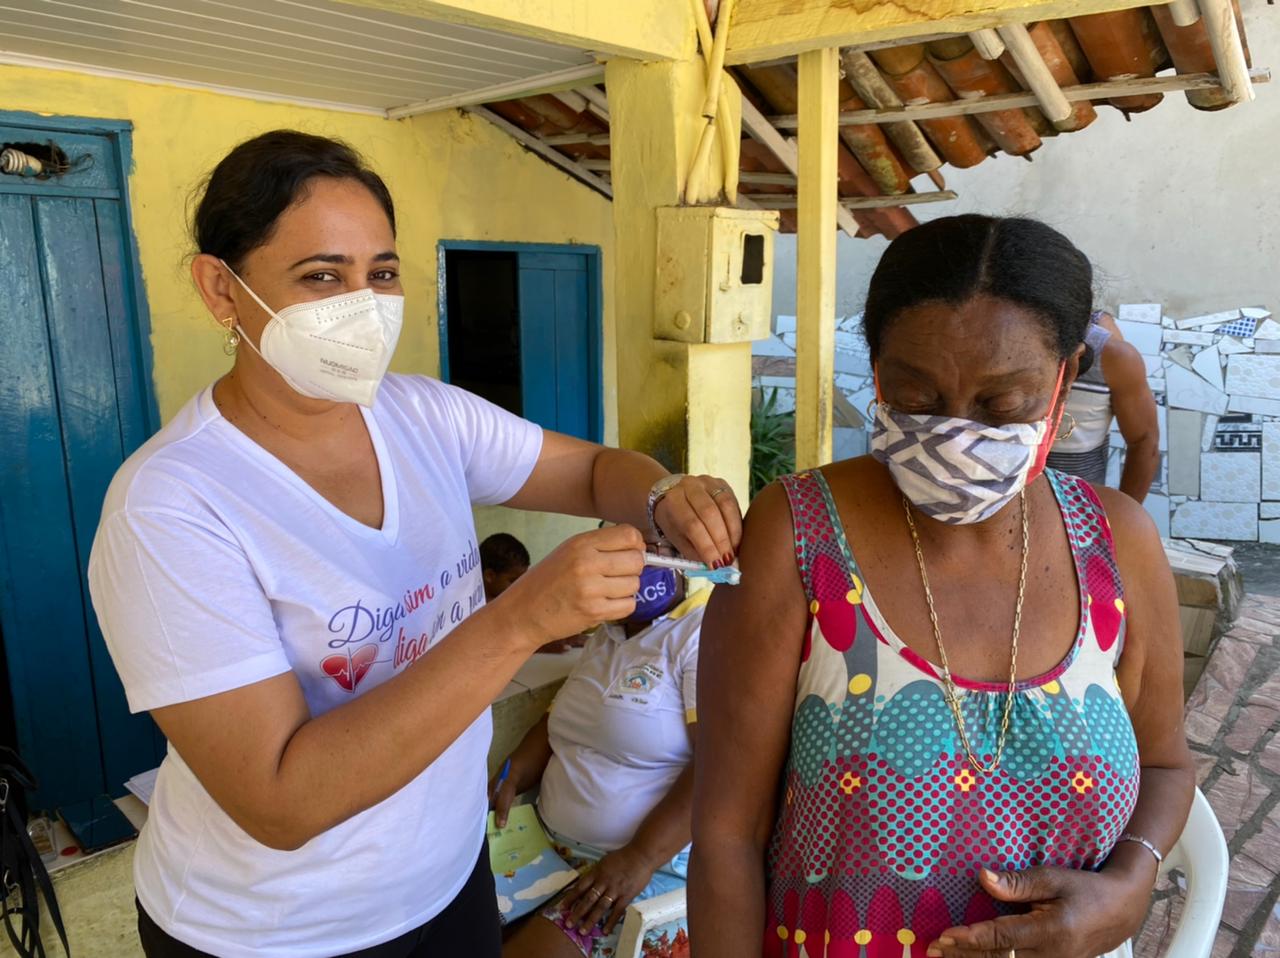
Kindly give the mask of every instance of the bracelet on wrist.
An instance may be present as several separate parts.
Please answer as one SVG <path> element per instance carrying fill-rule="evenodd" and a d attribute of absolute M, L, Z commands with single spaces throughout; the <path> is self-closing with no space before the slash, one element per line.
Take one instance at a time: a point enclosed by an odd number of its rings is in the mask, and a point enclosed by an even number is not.
<path fill-rule="evenodd" d="M 1124 842 L 1130 842 L 1138 844 L 1146 848 L 1154 857 L 1158 866 L 1162 865 L 1164 856 L 1154 844 L 1143 836 L 1126 832 L 1117 839 L 1117 845 Z"/>
<path fill-rule="evenodd" d="M 651 530 L 660 542 L 669 542 L 668 538 L 658 524 L 655 515 L 657 506 L 666 495 L 687 476 L 683 474 L 669 474 L 656 481 L 651 488 L 647 497 L 646 512 L 649 525 Z"/>

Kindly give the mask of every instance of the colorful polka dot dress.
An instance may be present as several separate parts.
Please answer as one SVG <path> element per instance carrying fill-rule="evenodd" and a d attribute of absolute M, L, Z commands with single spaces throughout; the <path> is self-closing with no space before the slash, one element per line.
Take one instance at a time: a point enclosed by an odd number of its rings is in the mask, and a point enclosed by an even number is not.
<path fill-rule="evenodd" d="M 816 471 L 784 479 L 796 533 L 796 553 L 812 614 L 798 678 L 791 746 L 769 858 L 768 914 L 764 958 L 924 958 L 926 948 L 945 928 L 991 918 L 1008 910 L 981 890 L 976 878 L 980 867 L 1023 869 L 1040 864 L 1092 870 L 1102 864 L 1133 812 L 1139 787 L 1138 745 L 1114 676 L 1126 629 L 1123 598 L 1109 525 L 1093 489 L 1083 481 L 1051 470 L 1046 473 L 1063 514 L 1080 586 L 1080 628 L 1073 649 L 1051 672 L 1017 683 L 1003 759 L 995 772 L 977 773 L 965 756 L 945 696 L 940 670 L 906 646 L 888 629 L 858 571 L 824 477 Z M 992 757 L 1009 686 L 954 678 L 973 749 L 985 765 Z"/>

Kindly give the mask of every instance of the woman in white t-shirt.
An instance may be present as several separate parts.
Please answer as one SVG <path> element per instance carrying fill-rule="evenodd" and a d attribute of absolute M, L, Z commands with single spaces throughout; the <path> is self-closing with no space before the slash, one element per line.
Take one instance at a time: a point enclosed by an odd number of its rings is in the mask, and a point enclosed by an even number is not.
<path fill-rule="evenodd" d="M 739 508 L 724 482 L 708 477 L 671 477 L 650 458 L 552 434 L 457 388 L 420 376 L 384 375 L 398 336 L 403 307 L 392 202 L 384 183 L 341 142 L 277 130 L 240 144 L 213 169 L 195 214 L 194 282 L 235 357 L 232 370 L 194 398 L 120 469 L 106 498 L 88 572 L 93 602 L 133 711 L 149 710 L 170 742 L 133 867 L 143 950 L 149 958 L 208 955 L 271 958 L 497 956 L 500 945 L 493 885 L 483 850 L 491 702 L 539 644 L 632 612 L 645 545 L 636 527 L 656 523 L 686 556 L 717 562 L 730 557 L 741 535 Z M 620 524 L 571 539 L 486 607 L 470 506 L 481 503 L 603 517 Z"/>
<path fill-rule="evenodd" d="M 703 611 L 710 589 L 684 599 L 683 580 L 668 569 L 645 568 L 633 613 L 622 621 L 606 623 L 595 631 L 548 712 L 511 754 L 507 772 L 490 783 L 497 823 L 503 825 L 516 795 L 540 785 L 537 811 L 554 845 L 582 875 L 565 893 L 523 924 L 505 944 L 503 958 L 603 958 L 616 953 L 621 921 L 629 904 L 685 887 L 690 841 L 698 643 Z M 682 921 L 664 930 L 675 954 L 688 954 L 687 928 Z"/>

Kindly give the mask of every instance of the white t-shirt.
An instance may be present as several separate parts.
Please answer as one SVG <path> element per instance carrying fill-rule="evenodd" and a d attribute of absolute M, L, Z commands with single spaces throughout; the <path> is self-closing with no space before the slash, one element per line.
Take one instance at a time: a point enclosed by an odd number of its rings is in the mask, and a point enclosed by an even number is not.
<path fill-rule="evenodd" d="M 618 625 L 603 625 L 592 635 L 553 703 L 548 726 L 552 756 L 544 773 L 539 794 L 539 812 L 549 828 L 571 839 L 611 852 L 629 842 L 644 819 L 665 796 L 693 756 L 688 724 L 696 721 L 696 677 L 699 632 L 709 590 L 703 590 L 629 639 Z"/>
<path fill-rule="evenodd" d="M 293 671 L 313 716 L 322 714 L 392 678 L 485 602 L 471 505 L 504 503 L 523 487 L 538 459 L 543 435 L 538 427 L 460 389 L 421 376 L 386 377 L 372 410 L 362 410 L 381 469 L 384 527 L 369 528 L 335 508 L 286 466 L 220 416 L 208 387 L 124 464 L 108 491 L 88 570 L 92 597 L 111 654 L 134 712 L 205 697 Z M 492 721 L 487 709 L 434 763 L 393 796 L 291 851 L 274 850 L 253 840 L 217 805 L 172 746 L 162 764 L 147 824 L 137 843 L 134 869 L 137 894 L 148 914 L 172 937 L 219 956 L 326 958 L 388 941 L 430 920 L 452 900 L 474 868 L 483 839 L 486 810 L 486 760 Z"/>

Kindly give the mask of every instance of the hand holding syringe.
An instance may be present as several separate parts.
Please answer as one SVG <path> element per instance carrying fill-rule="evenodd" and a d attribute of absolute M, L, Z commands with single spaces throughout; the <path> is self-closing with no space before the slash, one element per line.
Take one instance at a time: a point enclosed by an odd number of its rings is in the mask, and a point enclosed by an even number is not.
<path fill-rule="evenodd" d="M 665 556 L 652 553 L 645 553 L 645 565 L 676 570 L 691 578 L 703 578 L 714 584 L 737 585 L 741 580 L 740 570 L 732 565 L 713 569 L 702 563 L 682 558 Z"/>

